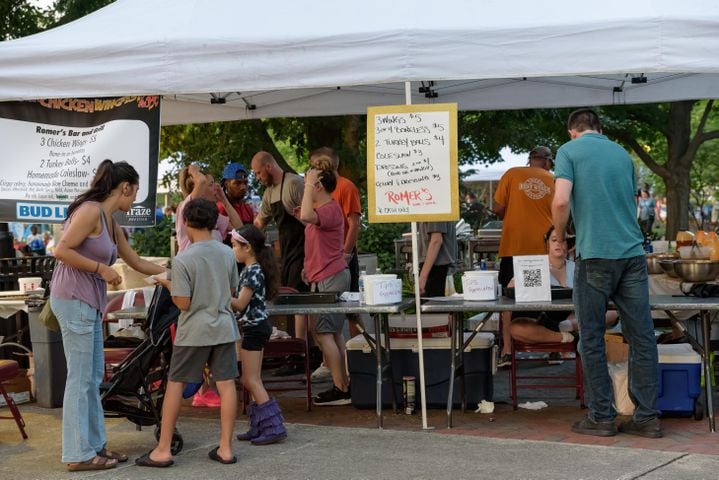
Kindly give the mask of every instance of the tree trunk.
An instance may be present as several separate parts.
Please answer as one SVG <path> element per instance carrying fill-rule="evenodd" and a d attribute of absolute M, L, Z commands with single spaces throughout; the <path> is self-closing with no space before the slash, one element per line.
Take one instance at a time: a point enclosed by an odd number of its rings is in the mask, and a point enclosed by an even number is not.
<path fill-rule="evenodd" d="M 667 212 L 666 235 L 666 240 L 674 240 L 676 236 L 677 231 L 688 229 L 689 219 L 689 198 L 690 186 L 689 169 L 677 169 L 671 171 L 671 175 L 667 178 L 663 178 L 666 184 L 667 198 Z"/>
<path fill-rule="evenodd" d="M 251 120 L 247 120 L 253 127 L 256 132 L 257 137 L 261 143 L 263 149 L 271 154 L 275 159 L 280 167 L 286 172 L 297 173 L 286 161 L 283 155 L 277 148 L 265 125 L 258 119 L 253 119 Z"/>
<path fill-rule="evenodd" d="M 689 198 L 690 186 L 690 172 L 696 149 L 692 149 L 692 130 L 691 125 L 692 111 L 695 101 L 683 101 L 679 102 L 672 102 L 669 109 L 667 145 L 668 149 L 668 156 L 664 172 L 669 175 L 662 175 L 667 191 L 667 221 L 666 238 L 670 240 L 674 239 L 678 230 L 688 229 Z"/>

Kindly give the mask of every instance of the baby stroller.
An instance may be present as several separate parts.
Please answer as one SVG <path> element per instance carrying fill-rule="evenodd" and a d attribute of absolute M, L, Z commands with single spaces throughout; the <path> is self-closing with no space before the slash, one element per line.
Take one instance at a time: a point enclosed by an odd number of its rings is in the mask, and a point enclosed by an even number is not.
<path fill-rule="evenodd" d="M 113 368 L 113 373 L 110 379 L 99 386 L 105 418 L 126 418 L 137 425 L 138 430 L 143 426 L 155 425 L 155 437 L 159 441 L 162 408 L 172 352 L 172 331 L 175 327 L 179 316 L 179 309 L 173 304 L 170 293 L 166 288 L 157 285 L 148 309 L 147 318 L 143 327 L 147 337 L 119 365 Z M 181 451 L 184 443 L 181 435 L 175 429 L 171 447 L 173 456 Z"/>

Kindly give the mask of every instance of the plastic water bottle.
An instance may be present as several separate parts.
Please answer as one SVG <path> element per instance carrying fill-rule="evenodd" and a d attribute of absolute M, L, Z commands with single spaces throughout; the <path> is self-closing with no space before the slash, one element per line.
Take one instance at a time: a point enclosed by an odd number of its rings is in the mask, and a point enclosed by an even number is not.
<path fill-rule="evenodd" d="M 482 258 L 480 262 L 480 270 L 487 270 L 487 264 L 486 259 Z"/>
<path fill-rule="evenodd" d="M 364 286 L 365 281 L 366 269 L 362 268 L 360 271 L 358 282 L 359 300 L 359 304 L 362 305 L 365 303 L 365 284 Z"/>

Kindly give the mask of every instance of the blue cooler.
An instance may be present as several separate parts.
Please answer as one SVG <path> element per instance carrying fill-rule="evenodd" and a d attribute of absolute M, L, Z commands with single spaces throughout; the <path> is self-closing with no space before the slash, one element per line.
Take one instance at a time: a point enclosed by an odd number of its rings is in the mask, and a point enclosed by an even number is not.
<path fill-rule="evenodd" d="M 701 392 L 700 384 L 701 374 L 701 356 L 693 350 L 690 344 L 658 344 L 660 387 L 657 408 L 665 413 L 695 414 L 698 420 L 702 416 L 701 407 L 697 407 L 697 400 Z"/>
<path fill-rule="evenodd" d="M 467 405 L 473 408 L 482 400 L 493 401 L 493 354 L 494 337 L 492 333 L 481 332 L 475 336 L 471 344 L 464 353 L 466 397 Z M 347 342 L 348 369 L 350 376 L 352 405 L 357 408 L 375 408 L 376 400 L 376 357 L 361 334 Z M 428 408 L 446 408 L 450 371 L 450 338 L 423 338 L 425 374 Z M 414 338 L 394 338 L 390 339 L 393 382 L 397 397 L 398 407 L 402 408 L 403 395 L 402 390 L 402 376 L 415 376 L 416 399 L 415 404 L 419 410 L 420 399 L 419 357 L 416 337 Z M 392 399 L 389 385 L 385 382 L 382 389 L 382 398 L 383 408 L 390 408 Z M 455 407 L 460 407 L 460 377 L 456 378 L 454 387 L 453 402 Z M 470 333 L 465 333 L 465 340 L 469 337 Z"/>

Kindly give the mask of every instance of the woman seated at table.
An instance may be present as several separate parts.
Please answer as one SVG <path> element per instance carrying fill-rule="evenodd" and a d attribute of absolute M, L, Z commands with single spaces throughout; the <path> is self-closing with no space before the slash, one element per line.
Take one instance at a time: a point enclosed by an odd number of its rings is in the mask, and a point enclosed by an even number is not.
<path fill-rule="evenodd" d="M 578 322 L 573 312 L 559 311 L 538 312 L 534 311 L 513 312 L 510 328 L 510 337 L 524 343 L 566 343 L 575 341 L 578 329 Z M 575 262 L 568 258 L 568 248 L 566 240 L 560 240 L 554 232 L 555 227 L 551 226 L 544 237 L 549 258 L 550 277 L 551 285 L 569 288 L 573 288 Z M 618 318 L 617 311 L 607 311 L 606 325 L 610 327 L 616 325 Z M 550 363 L 561 363 L 561 355 L 557 352 L 550 354 Z M 509 288 L 514 286 L 514 278 L 508 284 Z"/>

